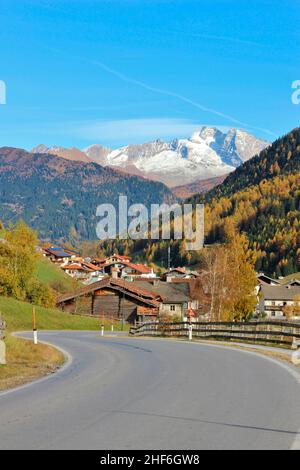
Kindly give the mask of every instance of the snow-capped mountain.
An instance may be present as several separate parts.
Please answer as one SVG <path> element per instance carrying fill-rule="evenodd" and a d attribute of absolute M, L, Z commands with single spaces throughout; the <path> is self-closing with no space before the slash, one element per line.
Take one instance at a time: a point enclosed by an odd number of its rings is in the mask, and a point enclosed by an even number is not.
<path fill-rule="evenodd" d="M 166 142 L 159 140 L 143 144 L 132 144 L 112 151 L 104 155 L 102 151 L 103 147 L 99 146 L 100 157 L 98 160 L 96 150 L 98 146 L 94 145 L 83 150 L 89 157 L 105 166 L 119 167 L 130 173 L 143 175 L 144 177 L 160 181 L 170 186 L 185 184 L 198 180 L 224 175 L 231 172 L 237 167 L 269 145 L 266 141 L 261 140 L 242 130 L 236 129 L 230 129 L 226 134 L 216 128 L 208 127 L 202 127 L 199 132 L 195 132 L 189 139 L 177 139 L 170 142 Z"/>
<path fill-rule="evenodd" d="M 115 150 L 96 144 L 81 150 L 75 148 L 47 147 L 41 144 L 31 151 L 37 153 L 52 153 L 65 159 L 89 162 L 93 161 L 103 166 L 109 166 L 136 175 L 162 182 L 171 187 L 188 184 L 204 179 L 218 177 L 229 173 L 269 145 L 267 141 L 261 140 L 242 130 L 231 128 L 226 134 L 213 127 L 203 127 L 187 139 L 176 139 L 170 142 L 159 140 L 142 144 L 132 144 Z"/>

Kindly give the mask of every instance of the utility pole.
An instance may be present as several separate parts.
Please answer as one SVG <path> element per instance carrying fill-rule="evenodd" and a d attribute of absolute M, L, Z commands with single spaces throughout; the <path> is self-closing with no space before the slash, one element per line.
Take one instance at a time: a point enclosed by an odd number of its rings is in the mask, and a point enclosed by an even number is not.
<path fill-rule="evenodd" d="M 170 271 L 171 265 L 171 249 L 169 245 L 168 250 L 168 271 Z"/>

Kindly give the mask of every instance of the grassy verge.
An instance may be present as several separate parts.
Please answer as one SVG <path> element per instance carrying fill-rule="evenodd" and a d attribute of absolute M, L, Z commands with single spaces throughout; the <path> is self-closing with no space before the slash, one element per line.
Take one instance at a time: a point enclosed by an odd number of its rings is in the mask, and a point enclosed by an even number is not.
<path fill-rule="evenodd" d="M 18 386 L 22 385 L 38 378 L 55 372 L 64 362 L 64 355 L 54 347 L 42 344 L 35 345 L 30 341 L 9 336 L 6 340 L 7 356 L 7 365 L 0 365 L 0 391 L 6 390 Z"/>

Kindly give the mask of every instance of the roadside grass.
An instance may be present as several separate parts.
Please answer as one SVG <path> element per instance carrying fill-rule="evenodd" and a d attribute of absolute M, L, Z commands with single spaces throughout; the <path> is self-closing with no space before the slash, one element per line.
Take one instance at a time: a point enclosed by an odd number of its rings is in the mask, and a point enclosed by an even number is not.
<path fill-rule="evenodd" d="M 34 345 L 32 341 L 8 336 L 5 341 L 7 350 L 7 365 L 0 365 L 0 391 L 5 390 L 19 386 L 43 376 L 53 373 L 64 363 L 64 356 L 60 351 L 53 347 L 43 344 Z"/>

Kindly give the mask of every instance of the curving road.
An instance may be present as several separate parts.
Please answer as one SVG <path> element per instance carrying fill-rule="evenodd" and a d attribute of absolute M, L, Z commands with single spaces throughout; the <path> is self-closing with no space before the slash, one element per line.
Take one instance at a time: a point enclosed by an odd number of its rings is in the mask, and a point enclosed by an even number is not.
<path fill-rule="evenodd" d="M 298 445 L 297 434 L 300 423 L 300 388 L 296 378 L 287 369 L 265 358 L 240 351 L 200 344 L 189 344 L 181 342 L 122 338 L 101 338 L 94 332 L 40 332 L 40 338 L 68 351 L 73 357 L 71 364 L 53 376 L 8 393 L 0 394 L 0 449 L 200 449 L 287 449 Z"/>

